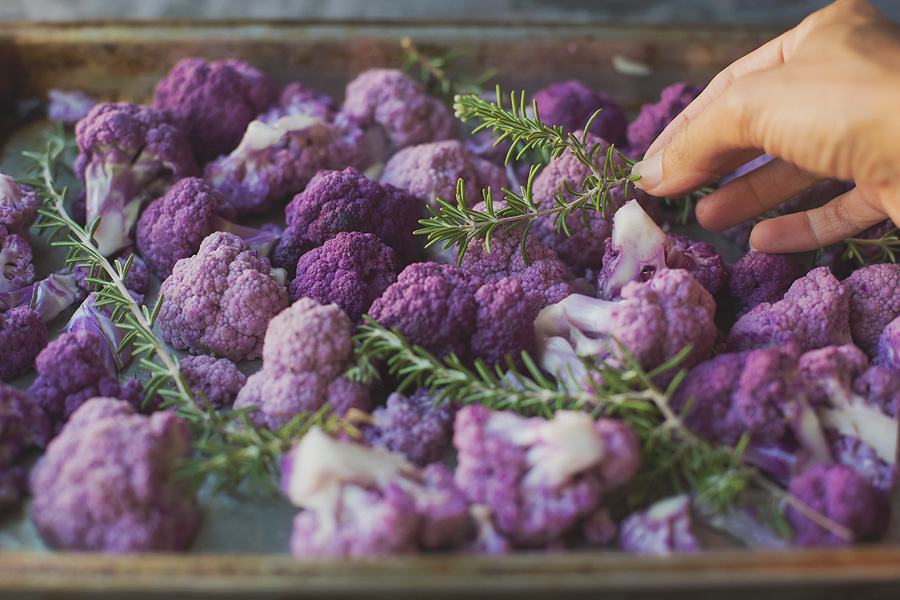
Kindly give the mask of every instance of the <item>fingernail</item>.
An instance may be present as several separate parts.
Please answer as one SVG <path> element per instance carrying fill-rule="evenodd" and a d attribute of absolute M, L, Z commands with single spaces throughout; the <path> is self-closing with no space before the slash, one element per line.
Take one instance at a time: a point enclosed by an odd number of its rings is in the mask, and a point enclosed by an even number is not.
<path fill-rule="evenodd" d="M 662 181 L 662 153 L 661 151 L 635 164 L 632 169 L 632 173 L 640 175 L 642 177 L 634 183 L 636 186 L 646 191 L 654 190 Z"/>

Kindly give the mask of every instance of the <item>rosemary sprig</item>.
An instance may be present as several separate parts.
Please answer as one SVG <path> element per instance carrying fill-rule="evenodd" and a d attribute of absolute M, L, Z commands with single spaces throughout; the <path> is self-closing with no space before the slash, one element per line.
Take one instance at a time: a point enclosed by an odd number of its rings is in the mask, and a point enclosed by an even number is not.
<path fill-rule="evenodd" d="M 455 50 L 441 56 L 429 56 L 422 52 L 412 41 L 409 37 L 405 37 L 400 40 L 403 54 L 402 70 L 410 74 L 415 68 L 419 80 L 425 85 L 427 92 L 450 101 L 456 94 L 481 94 L 483 90 L 483 85 L 497 74 L 497 68 L 491 68 L 470 80 L 455 81 L 448 75 L 448 69 L 452 61 L 464 55 L 463 51 Z"/>
<path fill-rule="evenodd" d="M 842 257 L 847 259 L 852 258 L 856 260 L 862 265 L 873 263 L 885 262 L 896 263 L 900 252 L 900 230 L 895 227 L 879 238 L 872 239 L 860 238 L 847 238 L 843 243 L 847 246 Z M 866 250 L 876 249 L 876 253 L 868 254 Z"/>
<path fill-rule="evenodd" d="M 667 207 L 675 209 L 676 213 L 675 222 L 678 225 L 687 225 L 690 221 L 698 201 L 713 192 L 715 188 L 709 187 L 703 187 L 698 190 L 688 195 L 676 198 L 664 197 L 661 199 Z"/>
<path fill-rule="evenodd" d="M 622 345 L 614 341 L 620 365 L 589 360 L 585 363 L 591 384 L 582 389 L 567 386 L 544 375 L 527 353 L 522 354 L 523 372 L 509 359 L 505 370 L 499 367 L 490 368 L 478 360 L 470 369 L 452 354 L 441 361 L 423 348 L 410 344 L 397 329 L 388 330 L 366 316 L 366 323 L 357 329 L 358 355 L 370 362 L 383 361 L 389 373 L 400 381 L 399 390 L 414 387 L 427 387 L 437 402 L 451 401 L 466 404 L 479 404 L 497 410 L 510 410 L 521 414 L 550 416 L 558 410 L 583 410 L 592 414 L 618 417 L 630 425 L 640 440 L 645 469 L 621 491 L 630 507 L 643 506 L 676 490 L 690 492 L 696 502 L 720 512 L 745 500 L 748 492 L 763 493 L 771 505 L 790 505 L 838 536 L 851 539 L 852 535 L 847 529 L 816 512 L 767 479 L 757 468 L 745 462 L 743 456 L 749 438 L 745 437 L 734 447 L 713 444 L 695 434 L 671 407 L 671 398 L 687 372 L 679 367 L 691 350 L 689 346 L 672 359 L 652 370 L 645 370 Z M 665 389 L 656 384 L 660 375 L 675 373 Z"/>
<path fill-rule="evenodd" d="M 614 147 L 589 142 L 587 132 L 600 111 L 591 116 L 581 135 L 566 132 L 559 126 L 550 126 L 540 120 L 537 105 L 533 103 L 534 117 L 529 117 L 526 112 L 525 94 L 511 93 L 511 110 L 503 109 L 501 92 L 498 85 L 496 104 L 474 95 L 456 95 L 454 103 L 455 115 L 463 121 L 480 120 L 473 133 L 489 128 L 498 134 L 495 144 L 508 140 L 512 143 L 506 160 L 517 159 L 532 151 L 546 151 L 554 159 L 568 152 L 590 169 L 590 174 L 581 182 L 562 182 L 554 195 L 552 206 L 543 206 L 533 197 L 533 182 L 539 167 L 532 166 L 526 186 L 521 186 L 519 194 L 507 188 L 503 190 L 506 207 L 495 210 L 489 190 L 484 192 L 485 212 L 468 209 L 462 183 L 458 184 L 455 204 L 442 199 L 437 199 L 437 208 L 428 207 L 432 217 L 419 221 L 423 227 L 415 232 L 428 237 L 427 247 L 442 242 L 444 249 L 456 245 L 459 261 L 472 240 L 483 238 L 489 251 L 490 237 L 499 228 L 504 233 L 522 227 L 522 251 L 524 257 L 526 236 L 535 219 L 552 214 L 557 229 L 569 236 L 566 218 L 579 209 L 584 223 L 588 224 L 586 211 L 591 210 L 605 214 L 607 210 L 615 210 L 610 190 L 628 185 L 640 177 L 630 173 L 633 162 L 617 152 Z"/>

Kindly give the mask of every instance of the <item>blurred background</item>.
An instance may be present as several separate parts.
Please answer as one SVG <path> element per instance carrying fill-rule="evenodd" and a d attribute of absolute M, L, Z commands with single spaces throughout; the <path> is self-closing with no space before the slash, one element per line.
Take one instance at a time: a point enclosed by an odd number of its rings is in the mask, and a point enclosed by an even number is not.
<path fill-rule="evenodd" d="M 828 4 L 828 0 L 471 0 L 434 1 L 400 0 L 190 0 L 1 0 L 0 5 L 0 20 L 50 20 L 187 18 L 191 19 L 242 18 L 276 19 L 439 20 L 480 21 L 611 22 L 658 24 L 673 23 L 709 23 L 790 26 L 817 9 Z M 875 5 L 895 20 L 900 20 L 900 3 L 896 0 L 873 0 Z"/>

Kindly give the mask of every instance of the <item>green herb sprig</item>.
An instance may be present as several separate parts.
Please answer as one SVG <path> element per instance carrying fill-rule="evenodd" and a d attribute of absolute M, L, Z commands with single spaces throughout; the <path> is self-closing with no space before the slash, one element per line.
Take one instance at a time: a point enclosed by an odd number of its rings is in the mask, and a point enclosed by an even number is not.
<path fill-rule="evenodd" d="M 846 247 L 842 258 L 852 258 L 856 260 L 862 265 L 884 262 L 896 263 L 900 254 L 900 230 L 895 227 L 879 238 L 871 239 L 851 237 L 843 241 Z M 876 253 L 867 253 L 872 249 L 876 249 Z"/>
<path fill-rule="evenodd" d="M 481 94 L 483 90 L 483 85 L 495 76 L 498 71 L 494 68 L 489 69 L 474 78 L 457 81 L 452 79 L 448 72 L 449 66 L 457 59 L 465 55 L 461 50 L 455 50 L 440 56 L 428 56 L 417 47 L 408 36 L 401 40 L 401 49 L 403 53 L 403 62 L 401 67 L 403 71 L 416 75 L 430 94 L 450 101 L 456 94 Z"/>

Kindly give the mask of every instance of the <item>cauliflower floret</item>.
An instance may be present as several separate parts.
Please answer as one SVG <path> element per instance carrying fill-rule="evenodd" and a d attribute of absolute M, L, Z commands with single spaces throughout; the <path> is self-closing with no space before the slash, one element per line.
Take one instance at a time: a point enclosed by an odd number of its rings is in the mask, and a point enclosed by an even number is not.
<path fill-rule="evenodd" d="M 198 393 L 202 393 L 207 402 L 218 410 L 232 405 L 239 392 L 246 383 L 247 378 L 237 367 L 233 362 L 226 358 L 215 358 L 203 355 L 185 357 L 179 361 L 179 370 L 187 383 L 192 389 L 199 404 L 202 404 Z"/>
<path fill-rule="evenodd" d="M 10 381 L 29 371 L 33 368 L 35 359 L 43 348 L 47 345 L 48 337 L 48 330 L 39 313 L 27 306 L 21 306 L 0 314 L 0 381 Z"/>
<path fill-rule="evenodd" d="M 0 293 L 14 292 L 33 283 L 35 278 L 32 249 L 28 241 L 18 235 L 10 233 L 0 224 Z"/>
<path fill-rule="evenodd" d="M 15 460 L 23 449 L 45 446 L 50 437 L 50 424 L 45 413 L 26 393 L 7 385 L 0 383 L 0 509 L 15 503 L 26 486 L 27 480 L 23 469 L 15 464 Z"/>
<path fill-rule="evenodd" d="M 622 522 L 619 535 L 619 544 L 622 550 L 636 554 L 664 556 L 675 553 L 692 553 L 701 551 L 703 547 L 694 530 L 690 496 L 680 495 L 658 501 L 646 510 L 632 514 Z"/>
<path fill-rule="evenodd" d="M 393 452 L 402 454 L 412 463 L 421 467 L 440 460 L 449 442 L 453 418 L 455 414 L 454 407 L 445 401 L 435 406 L 434 400 L 427 390 L 422 388 L 408 398 L 399 393 L 391 393 L 388 397 L 385 406 L 375 409 L 372 413 L 371 423 L 362 428 L 363 437 L 372 446 L 382 446 Z"/>
<path fill-rule="evenodd" d="M 849 321 L 853 341 L 867 352 L 870 357 L 877 356 L 878 339 L 885 327 L 900 315 L 900 296 L 896 293 L 900 285 L 900 265 L 890 264 L 875 264 L 858 269 L 841 283 L 847 292 L 849 303 Z"/>
<path fill-rule="evenodd" d="M 651 144 L 662 132 L 667 125 L 679 114 L 699 95 L 703 88 L 683 83 L 677 83 L 663 89 L 661 93 L 661 100 L 657 103 L 643 105 L 637 118 L 628 125 L 627 133 L 629 146 L 625 153 L 630 157 L 639 158 L 643 156 Z"/>
<path fill-rule="evenodd" d="M 62 122 L 71 125 L 87 116 L 92 108 L 97 104 L 97 99 L 78 90 L 69 91 L 56 89 L 50 89 L 47 94 L 48 98 L 47 115 L 49 119 Z"/>
<path fill-rule="evenodd" d="M 37 196 L 28 186 L 19 186 L 12 177 L 5 175 L 0 175 L 0 226 L 5 227 L 9 234 L 27 236 L 30 228 L 36 220 L 39 201 Z"/>
<path fill-rule="evenodd" d="M 173 481 L 172 474 L 178 461 L 190 457 L 192 450 L 190 430 L 184 421 L 170 412 L 162 411 L 149 416 L 139 415 L 125 402 L 112 398 L 93 398 L 77 410 L 62 431 L 48 446 L 46 455 L 32 471 L 31 486 L 34 496 L 32 519 L 46 542 L 54 548 L 120 553 L 146 551 L 174 551 L 187 549 L 198 528 L 200 515 L 194 500 L 187 495 L 185 483 Z"/>
<path fill-rule="evenodd" d="M 734 264 L 728 267 L 727 284 L 727 292 L 735 301 L 740 316 L 761 302 L 774 303 L 781 299 L 795 280 L 803 275 L 799 260 L 792 254 L 769 254 L 751 251 Z"/>
<path fill-rule="evenodd" d="M 584 129 L 588 121 L 598 109 L 602 111 L 592 122 L 590 133 L 621 147 L 627 140 L 627 118 L 621 106 L 606 94 L 596 92 L 581 82 L 575 79 L 556 83 L 537 92 L 533 98 L 542 122 L 563 127 L 565 131 L 572 132 Z"/>
<path fill-rule="evenodd" d="M 254 359 L 261 355 L 263 340 L 269 321 L 288 305 L 288 294 L 283 284 L 272 275 L 268 259 L 259 257 L 249 244 L 233 234 L 218 232 L 206 237 L 195 256 L 177 261 L 172 274 L 161 284 L 160 293 L 164 298 L 158 318 L 162 338 L 176 348 L 186 349 L 195 354 L 208 354 L 233 360 Z"/>

